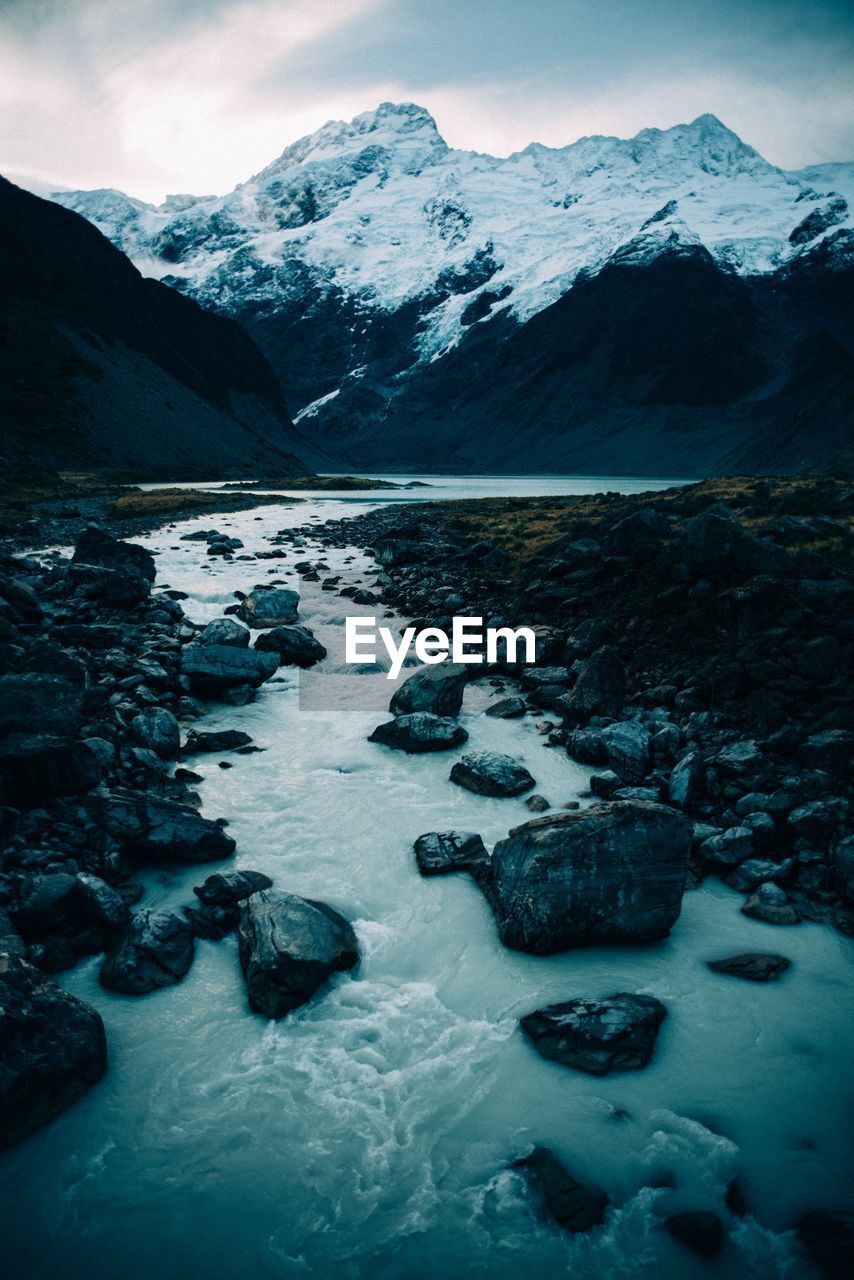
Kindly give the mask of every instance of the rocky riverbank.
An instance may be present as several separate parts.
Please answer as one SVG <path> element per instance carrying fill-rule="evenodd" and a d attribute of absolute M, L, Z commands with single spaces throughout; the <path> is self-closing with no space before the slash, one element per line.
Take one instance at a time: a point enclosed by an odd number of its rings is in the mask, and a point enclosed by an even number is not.
<path fill-rule="evenodd" d="M 255 592 L 233 607 L 267 630 L 274 643 L 249 649 L 250 630 L 228 617 L 200 629 L 185 618 L 176 592 L 152 595 L 156 561 L 142 545 L 122 541 L 94 524 L 80 532 L 72 558 L 0 553 L 0 1147 L 16 1141 L 49 1120 L 104 1074 L 108 1060 L 103 1023 L 95 1009 L 65 993 L 48 978 L 102 952 L 101 985 L 127 995 L 142 995 L 181 980 L 192 965 L 196 938 L 218 939 L 239 926 L 250 1004 L 273 1017 L 306 1001 L 333 971 L 354 966 L 359 956 L 348 923 L 322 904 L 270 892 L 270 878 L 250 871 L 200 875 L 196 902 L 177 912 L 136 907 L 145 892 L 135 873 L 151 865 L 192 866 L 228 860 L 236 850 L 225 820 L 202 817 L 196 775 L 184 762 L 203 752 L 255 751 L 249 735 L 233 730 L 213 734 L 186 728 L 205 714 L 204 697 L 243 706 L 283 663 L 304 661 L 307 644 L 314 662 L 325 652 L 304 629 L 273 626 L 296 618 L 297 595 L 290 591 Z M 208 555 L 234 555 L 236 541 L 211 530 L 202 538 Z M 56 530 L 50 516 L 30 532 L 45 543 Z M 297 654 L 275 640 L 285 630 L 298 636 Z M 329 941 L 336 929 L 343 940 L 338 951 Z"/>
<path fill-rule="evenodd" d="M 424 624 L 447 626 L 453 614 L 481 615 L 488 625 L 534 625 L 539 646 L 536 664 L 497 663 L 493 669 L 427 668 L 410 676 L 390 700 L 393 719 L 372 737 L 376 751 L 452 751 L 467 737 L 456 719 L 472 673 L 497 686 L 488 716 L 536 717 L 544 745 L 590 765 L 594 806 L 557 811 L 534 790 L 537 777 L 508 756 L 479 750 L 454 758 L 448 781 L 509 806 L 522 795 L 533 816 L 488 852 L 477 834 L 429 832 L 414 843 L 421 872 L 467 871 L 481 884 L 504 945 L 542 955 L 572 947 L 660 940 L 678 918 L 685 883 L 714 873 L 745 895 L 745 914 L 782 926 L 813 918 L 851 931 L 847 687 L 850 528 L 845 489 L 829 481 L 731 486 L 725 505 L 716 483 L 654 496 L 426 505 L 264 535 L 271 548 L 245 555 L 240 541 L 209 529 L 182 536 L 206 556 L 251 560 L 306 556 L 292 567 L 322 588 L 369 606 L 383 601 Z M 107 1048 L 99 1014 L 50 980 L 85 956 L 103 953 L 101 983 L 134 997 L 180 981 L 193 964 L 196 942 L 236 930 L 249 1007 L 267 1017 L 283 1017 L 360 959 L 350 922 L 322 902 L 296 897 L 260 873 L 200 870 L 195 902 L 170 912 L 141 906 L 140 867 L 223 862 L 235 851 L 225 820 L 201 816 L 192 755 L 254 750 L 246 733 L 193 729 L 209 698 L 241 705 L 285 663 L 306 667 L 323 660 L 325 649 L 299 621 L 299 594 L 288 589 L 252 589 L 202 629 L 183 616 L 178 592 L 152 594 L 156 560 L 145 550 L 92 528 L 81 531 L 72 560 L 4 555 L 0 567 L 0 932 L 0 995 L 5 1048 L 0 1070 L 0 1141 L 12 1143 L 49 1119 L 104 1074 Z M 667 1007 L 650 995 L 568 990 L 560 1003 L 530 1008 L 519 1024 L 539 1052 L 569 1069 L 596 1074 L 644 1068 Z M 534 1183 L 548 1217 L 575 1232 L 601 1223 L 608 1197 L 576 1181 L 551 1152 L 538 1148 L 513 1166 Z M 371 547 L 381 568 L 356 582 L 323 577 L 322 545 Z M 721 1219 L 699 1209 L 667 1220 L 675 1239 L 710 1256 L 724 1239 Z M 751 952 L 714 961 L 723 980 L 773 981 L 789 967 L 787 957 Z M 811 516 L 786 514 L 778 504 L 827 506 Z"/>
<path fill-rule="evenodd" d="M 387 509 L 312 530 L 330 545 L 371 548 L 383 569 L 377 583 L 382 600 L 423 625 L 449 628 L 453 614 L 483 617 L 484 625 L 534 626 L 538 635 L 538 657 L 533 667 L 504 663 L 490 674 L 519 686 L 500 714 L 529 714 L 550 722 L 546 744 L 591 767 L 590 790 L 601 800 L 663 803 L 692 819 L 691 876 L 717 875 L 745 895 L 744 912 L 766 922 L 788 925 L 803 919 L 826 920 L 848 933 L 854 932 L 854 850 L 850 764 L 854 747 L 850 693 L 853 588 L 851 555 L 854 497 L 846 481 L 823 478 L 712 481 L 635 498 L 612 494 L 578 498 L 478 500 Z"/>

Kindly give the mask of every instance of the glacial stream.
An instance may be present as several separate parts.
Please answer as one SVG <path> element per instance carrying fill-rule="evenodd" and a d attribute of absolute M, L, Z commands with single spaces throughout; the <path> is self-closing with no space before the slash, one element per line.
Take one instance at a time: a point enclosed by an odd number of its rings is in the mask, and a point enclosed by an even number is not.
<path fill-rule="evenodd" d="M 104 1080 L 52 1124 L 1 1157 L 0 1266 L 9 1280 L 300 1280 L 416 1280 L 531 1275 L 589 1280 L 742 1276 L 758 1280 L 813 1275 L 788 1229 L 805 1208 L 843 1206 L 854 1179 L 849 1091 L 854 1035 L 850 1014 L 851 943 L 823 926 L 770 927 L 741 916 L 742 897 L 713 879 L 687 896 L 670 939 L 646 948 L 593 948 L 544 959 L 507 951 L 499 944 L 491 912 L 466 875 L 421 879 L 411 850 L 414 837 L 434 829 L 478 830 L 489 845 L 531 816 L 521 800 L 480 798 L 449 783 L 450 763 L 467 749 L 492 749 L 520 757 L 555 807 L 581 795 L 590 771 L 545 746 L 534 716 L 520 722 L 489 719 L 482 710 L 497 693 L 485 680 L 468 687 L 462 718 L 471 740 L 457 751 L 413 758 L 365 741 L 391 692 L 382 672 L 336 676 L 333 656 L 309 674 L 285 667 L 247 708 L 216 708 L 198 727 L 245 729 L 263 752 L 192 758 L 206 815 L 227 817 L 239 850 L 233 863 L 146 873 L 146 904 L 180 905 L 216 866 L 258 868 L 283 889 L 325 900 L 355 921 L 362 962 L 300 1011 L 274 1024 L 249 1012 L 234 939 L 197 943 L 195 964 L 181 984 L 141 998 L 115 996 L 98 986 L 98 956 L 59 978 L 64 987 L 98 1007 L 106 1024 L 111 1064 Z M 243 539 L 247 553 L 267 549 L 276 530 L 364 510 L 364 503 L 311 497 L 307 502 L 184 521 L 143 540 L 158 554 L 158 584 L 187 591 L 184 609 L 197 622 L 220 616 L 237 589 L 276 579 L 301 589 L 301 619 L 333 650 L 348 612 L 375 612 L 296 578 L 295 561 L 321 558 L 346 582 L 372 582 L 374 566 L 359 552 L 288 546 L 286 560 L 224 563 L 178 535 L 214 525 Z M 644 1071 L 598 1079 L 542 1060 L 517 1031 L 517 1017 L 551 1001 L 622 990 L 655 994 L 669 1007 L 652 1062 Z M 522 1181 L 507 1165 L 535 1144 L 551 1146 L 577 1178 L 604 1187 L 613 1201 L 604 1227 L 576 1237 L 539 1221 Z M 688 1208 L 712 1208 L 725 1219 L 729 1237 L 716 1263 L 702 1262 L 660 1228 L 661 1217 Z M 705 961 L 741 950 L 778 950 L 794 963 L 779 983 L 756 985 L 709 972 Z M 738 1173 L 751 1210 L 734 1219 L 723 1208 L 724 1188 Z"/>

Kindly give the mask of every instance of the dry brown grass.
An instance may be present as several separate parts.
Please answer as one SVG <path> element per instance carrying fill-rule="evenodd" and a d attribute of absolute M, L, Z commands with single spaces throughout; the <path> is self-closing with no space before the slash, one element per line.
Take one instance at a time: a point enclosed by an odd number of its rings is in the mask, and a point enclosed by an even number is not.
<path fill-rule="evenodd" d="M 726 503 L 748 530 L 759 535 L 771 520 L 783 515 L 805 516 L 826 514 L 828 486 L 834 487 L 834 482 L 824 477 L 804 476 L 758 478 L 734 476 L 709 479 L 693 485 L 636 495 L 583 495 L 562 497 L 469 499 L 435 504 L 471 542 L 487 541 L 509 553 L 512 576 L 524 577 L 533 559 L 558 538 L 570 533 L 577 538 L 601 535 L 601 525 L 610 525 L 629 513 L 648 505 L 686 517 L 717 502 Z M 838 542 L 823 535 L 804 542 L 814 550 L 838 550 Z M 854 529 L 854 519 L 842 520 L 850 530 Z"/>

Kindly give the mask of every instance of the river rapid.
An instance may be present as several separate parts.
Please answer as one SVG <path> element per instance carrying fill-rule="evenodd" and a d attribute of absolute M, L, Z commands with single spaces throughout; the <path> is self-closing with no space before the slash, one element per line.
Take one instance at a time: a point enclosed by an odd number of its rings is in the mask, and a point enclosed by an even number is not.
<path fill-rule="evenodd" d="M 420 878 L 411 848 L 418 834 L 447 829 L 479 831 L 489 846 L 530 816 L 522 800 L 481 798 L 449 783 L 449 766 L 466 749 L 492 749 L 521 758 L 555 807 L 582 795 L 590 772 L 545 745 L 533 716 L 517 723 L 483 716 L 497 692 L 484 680 L 468 687 L 461 719 L 471 738 L 460 750 L 413 758 L 365 741 L 392 691 L 381 670 L 348 676 L 333 669 L 346 613 L 372 613 L 297 577 L 292 564 L 320 555 L 309 535 L 282 560 L 226 563 L 178 535 L 213 525 L 243 539 L 247 553 L 265 550 L 277 530 L 357 513 L 381 502 L 478 493 L 575 492 L 571 481 L 466 480 L 407 493 L 328 497 L 181 522 L 143 540 L 157 554 L 158 584 L 186 591 L 185 612 L 199 623 L 220 616 L 237 590 L 275 579 L 302 591 L 301 618 L 330 649 L 330 659 L 308 674 L 284 668 L 247 708 L 215 707 L 199 727 L 245 729 L 263 752 L 192 759 L 206 816 L 226 816 L 238 846 L 233 865 L 267 872 L 279 888 L 326 901 L 355 921 L 362 963 L 297 1012 L 275 1024 L 249 1013 L 234 939 L 197 943 L 195 963 L 181 984 L 141 998 L 121 997 L 99 987 L 97 956 L 60 977 L 63 986 L 99 1008 L 106 1026 L 111 1063 L 105 1079 L 52 1124 L 0 1158 L 2 1267 L 9 1280 L 195 1280 L 415 1280 L 538 1275 L 582 1279 L 813 1276 L 789 1229 L 805 1208 L 843 1205 L 854 1180 L 849 1082 L 854 1043 L 849 997 L 853 944 L 823 926 L 771 927 L 741 916 L 742 897 L 713 879 L 691 892 L 669 940 L 644 948 L 594 948 L 543 959 L 501 947 L 490 911 L 468 876 Z M 669 1007 L 652 1062 L 644 1071 L 598 1079 L 545 1061 L 521 1038 L 518 1016 L 549 1002 L 621 990 L 654 994 Z M 539 1221 L 520 1177 L 507 1166 L 535 1144 L 551 1146 L 578 1179 L 604 1187 L 613 1202 L 604 1227 L 574 1237 Z M 698 1261 L 659 1226 L 663 1215 L 709 1207 L 724 1217 L 730 1235 L 716 1263 Z M 705 961 L 741 950 L 780 950 L 794 965 L 778 984 L 754 985 L 708 971 Z M 146 906 L 187 904 L 210 868 L 146 872 Z M 346 582 L 371 584 L 374 566 L 361 552 L 320 548 L 322 559 Z M 738 1174 L 751 1212 L 732 1219 L 722 1205 L 726 1185 Z M 655 483 L 608 480 L 597 487 L 639 491 Z"/>

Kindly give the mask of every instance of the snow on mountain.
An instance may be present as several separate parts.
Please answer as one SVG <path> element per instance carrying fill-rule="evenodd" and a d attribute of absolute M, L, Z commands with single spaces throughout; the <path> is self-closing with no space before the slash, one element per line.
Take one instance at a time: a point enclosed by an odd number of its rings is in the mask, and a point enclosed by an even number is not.
<path fill-rule="evenodd" d="M 675 245 L 704 246 L 720 265 L 742 276 L 770 273 L 852 220 L 847 193 L 854 199 L 854 165 L 826 165 L 790 174 L 772 166 L 711 114 L 667 130 L 645 129 L 634 138 L 588 137 L 557 150 L 536 143 L 506 158 L 450 149 L 429 113 L 417 105 L 385 103 L 348 123 L 332 122 L 290 146 L 273 163 L 224 197 L 171 196 L 158 208 L 112 190 L 56 192 L 56 201 L 85 215 L 128 254 L 144 274 L 165 279 L 204 304 L 246 320 L 278 313 L 298 318 L 323 298 L 345 299 L 354 335 L 364 331 L 359 321 L 412 309 L 411 341 L 416 361 L 432 361 L 453 347 L 472 324 L 503 311 L 522 322 L 564 294 L 580 272 L 595 272 L 609 259 L 638 261 Z M 327 395 L 337 382 L 322 378 L 291 405 L 295 411 Z"/>

